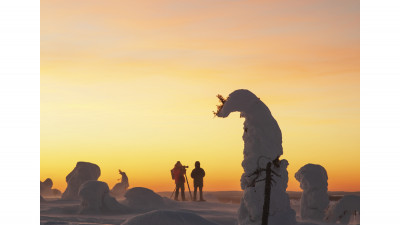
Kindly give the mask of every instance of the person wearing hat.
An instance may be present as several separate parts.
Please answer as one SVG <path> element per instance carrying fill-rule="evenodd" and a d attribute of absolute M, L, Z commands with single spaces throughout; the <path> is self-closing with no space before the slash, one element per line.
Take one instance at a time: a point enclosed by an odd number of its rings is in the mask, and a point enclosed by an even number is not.
<path fill-rule="evenodd" d="M 176 187 L 175 196 L 174 200 L 178 201 L 179 189 L 181 189 L 181 195 L 182 201 L 185 201 L 185 195 L 184 191 L 185 191 L 184 185 L 185 183 L 185 179 L 184 175 L 186 172 L 186 170 L 182 165 L 180 161 L 177 161 L 177 162 L 174 167 L 171 171 L 172 177 L 175 181 Z"/>
<path fill-rule="evenodd" d="M 195 169 L 192 170 L 191 175 L 191 176 L 194 180 L 194 196 L 193 200 L 196 201 L 197 188 L 199 188 L 200 194 L 200 201 L 205 201 L 203 198 L 203 191 L 202 193 L 203 185 L 203 178 L 205 175 L 205 171 L 200 167 L 200 163 L 201 162 L 197 161 L 195 163 Z"/>

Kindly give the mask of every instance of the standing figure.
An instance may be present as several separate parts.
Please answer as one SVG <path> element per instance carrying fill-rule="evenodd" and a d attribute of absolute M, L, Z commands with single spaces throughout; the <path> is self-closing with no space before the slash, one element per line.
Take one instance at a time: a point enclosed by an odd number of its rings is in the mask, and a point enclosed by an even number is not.
<path fill-rule="evenodd" d="M 185 201 L 185 195 L 184 191 L 185 191 L 184 185 L 185 183 L 185 179 L 184 174 L 185 176 L 186 170 L 184 166 L 183 167 L 180 161 L 177 161 L 177 162 L 174 167 L 171 171 L 172 177 L 175 181 L 176 186 L 175 197 L 174 199 L 177 201 L 178 200 L 179 190 L 180 188 L 181 190 L 181 195 L 182 201 Z"/>
<path fill-rule="evenodd" d="M 205 171 L 200 167 L 200 163 L 201 162 L 197 161 L 195 163 L 195 169 L 193 169 L 191 173 L 191 176 L 194 180 L 194 199 L 192 200 L 196 201 L 197 188 L 199 188 L 200 194 L 200 201 L 205 201 L 203 198 L 203 191 L 202 193 L 203 185 L 203 178 L 205 175 Z"/>

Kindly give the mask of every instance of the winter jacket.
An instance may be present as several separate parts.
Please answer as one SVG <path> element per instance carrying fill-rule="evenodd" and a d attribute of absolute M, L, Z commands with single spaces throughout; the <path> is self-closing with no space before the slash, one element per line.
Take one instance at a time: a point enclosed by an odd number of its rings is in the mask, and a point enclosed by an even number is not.
<path fill-rule="evenodd" d="M 205 172 L 202 168 L 198 167 L 198 168 L 193 169 L 191 173 L 191 176 L 194 180 L 194 186 L 203 186 L 203 177 L 205 176 Z"/>
<path fill-rule="evenodd" d="M 174 167 L 172 170 L 173 176 L 175 180 L 175 183 L 178 184 L 183 184 L 185 181 L 184 175 L 186 170 L 184 168 L 180 167 Z"/>

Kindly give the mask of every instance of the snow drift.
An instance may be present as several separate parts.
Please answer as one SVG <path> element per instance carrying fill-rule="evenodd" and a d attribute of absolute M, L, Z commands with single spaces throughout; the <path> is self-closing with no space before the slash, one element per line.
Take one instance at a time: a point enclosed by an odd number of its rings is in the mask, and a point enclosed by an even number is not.
<path fill-rule="evenodd" d="M 132 218 L 128 219 L 120 225 L 217 225 L 217 224 L 206 219 L 200 216 L 193 213 L 180 211 L 161 210 L 152 211 L 147 213 L 136 216 Z"/>
<path fill-rule="evenodd" d="M 127 207 L 121 204 L 114 198 L 109 195 L 109 188 L 106 182 L 90 180 L 82 184 L 79 189 L 78 195 L 81 201 L 81 205 L 80 212 L 82 214 L 88 214 L 109 213 L 123 213 L 129 211 Z"/>
<path fill-rule="evenodd" d="M 130 189 L 125 193 L 126 203 L 128 206 L 137 211 L 150 211 L 152 210 L 164 208 L 166 205 L 163 198 L 162 197 L 151 190 L 143 187 L 136 187 Z"/>
<path fill-rule="evenodd" d="M 99 178 L 100 174 L 100 168 L 95 164 L 90 163 L 86 162 L 78 162 L 73 170 L 69 173 L 67 177 L 66 176 L 67 187 L 65 191 L 62 195 L 62 199 L 65 200 L 77 200 L 79 199 L 78 195 L 79 187 L 85 182 L 91 180 L 96 180 Z"/>
<path fill-rule="evenodd" d="M 43 196 L 57 196 L 61 195 L 61 191 L 57 189 L 52 189 L 53 183 L 53 181 L 49 178 L 47 178 L 44 182 L 40 181 L 40 194 Z"/>
<path fill-rule="evenodd" d="M 296 180 L 300 181 L 300 186 L 303 191 L 302 196 L 300 202 L 300 213 L 302 219 L 307 219 L 319 221 L 323 220 L 325 216 L 325 212 L 329 204 L 329 196 L 327 192 L 328 182 L 327 183 L 328 178 L 326 170 L 322 166 L 313 164 L 307 164 L 298 170 L 295 175 Z"/>
<path fill-rule="evenodd" d="M 352 195 L 346 195 L 341 199 L 336 203 L 336 204 L 331 207 L 330 208 L 327 214 L 326 219 L 328 222 L 333 223 L 339 222 L 341 224 L 349 224 L 351 218 L 356 216 L 356 215 L 360 213 L 360 196 Z"/>
<path fill-rule="evenodd" d="M 241 225 L 257 225 L 261 224 L 262 214 L 264 202 L 265 181 L 261 181 L 266 178 L 265 171 L 255 172 L 266 168 L 268 162 L 272 162 L 275 160 L 271 169 L 279 175 L 272 178 L 277 182 L 271 188 L 271 194 L 269 220 L 269 225 L 288 225 L 296 223 L 294 210 L 290 208 L 290 202 L 288 194 L 286 192 L 288 177 L 286 168 L 289 163 L 285 160 L 279 160 L 279 156 L 283 155 L 282 144 L 282 136 L 281 131 L 277 122 L 273 117 L 267 106 L 255 95 L 250 91 L 241 89 L 232 92 L 226 100 L 221 95 L 217 95 L 221 102 L 215 115 L 224 118 L 228 116 L 232 112 L 240 112 L 240 116 L 245 118 L 243 138 L 244 142 L 244 158 L 242 165 L 244 172 L 241 178 L 241 187 L 244 191 L 238 214 L 238 223 Z"/>

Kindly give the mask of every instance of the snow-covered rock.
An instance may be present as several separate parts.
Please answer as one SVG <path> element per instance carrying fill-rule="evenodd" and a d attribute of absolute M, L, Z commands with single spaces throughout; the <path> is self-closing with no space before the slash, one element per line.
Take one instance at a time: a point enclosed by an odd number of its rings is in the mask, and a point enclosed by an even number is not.
<path fill-rule="evenodd" d="M 353 216 L 355 217 L 356 215 L 360 213 L 360 196 L 352 195 L 345 195 L 345 196 L 329 209 L 327 214 L 326 219 L 328 222 L 333 223 L 339 222 L 341 224 L 349 224 L 350 221 Z"/>
<path fill-rule="evenodd" d="M 295 175 L 296 180 L 300 181 L 300 186 L 303 191 L 302 196 L 300 202 L 300 210 L 301 218 L 308 220 L 322 221 L 325 216 L 325 212 L 329 204 L 329 196 L 327 192 L 328 184 L 328 178 L 326 170 L 322 166 L 313 164 L 307 164 L 298 170 Z"/>
<path fill-rule="evenodd" d="M 282 144 L 282 136 L 281 131 L 277 122 L 273 117 L 267 106 L 255 95 L 250 91 L 241 89 L 232 92 L 226 100 L 222 96 L 218 96 L 222 104 L 218 106 L 218 110 L 215 113 L 216 116 L 225 118 L 232 112 L 240 112 L 240 116 L 245 118 L 243 138 L 244 142 L 244 158 L 242 165 L 244 172 L 241 178 L 241 187 L 244 191 L 239 210 L 238 221 L 239 225 L 257 225 L 261 224 L 264 201 L 265 181 L 253 182 L 265 179 L 265 170 L 255 175 L 254 172 L 260 169 L 265 169 L 268 162 L 274 162 L 271 169 L 282 177 L 274 176 L 273 178 L 276 182 L 271 188 L 271 194 L 269 220 L 269 225 L 289 225 L 296 224 L 295 215 L 295 211 L 291 209 L 289 197 L 286 191 L 288 177 L 286 168 L 289 163 L 285 160 L 279 160 L 279 156 L 283 155 Z"/>
<path fill-rule="evenodd" d="M 128 219 L 120 225 L 217 225 L 217 224 L 206 219 L 196 214 L 188 212 L 181 211 L 161 210 L 156 210 L 133 217 Z"/>
<path fill-rule="evenodd" d="M 162 197 L 151 190 L 143 187 L 136 187 L 130 189 L 125 193 L 126 203 L 128 206 L 135 210 L 140 211 L 147 211 L 164 208 L 166 205 L 163 198 Z"/>
<path fill-rule="evenodd" d="M 78 195 L 81 201 L 81 205 L 80 212 L 82 214 L 87 214 L 108 213 L 123 213 L 128 211 L 127 207 L 121 204 L 114 198 L 109 195 L 109 188 L 106 182 L 98 181 L 91 180 L 87 181 L 81 185 L 79 190 Z"/>
<path fill-rule="evenodd" d="M 62 199 L 65 200 L 79 200 L 78 195 L 79 187 L 85 182 L 91 180 L 96 180 L 99 178 L 100 174 L 100 169 L 96 164 L 85 162 L 78 162 L 73 170 L 69 173 L 67 177 L 66 176 L 67 187 L 65 191 L 62 195 Z"/>

